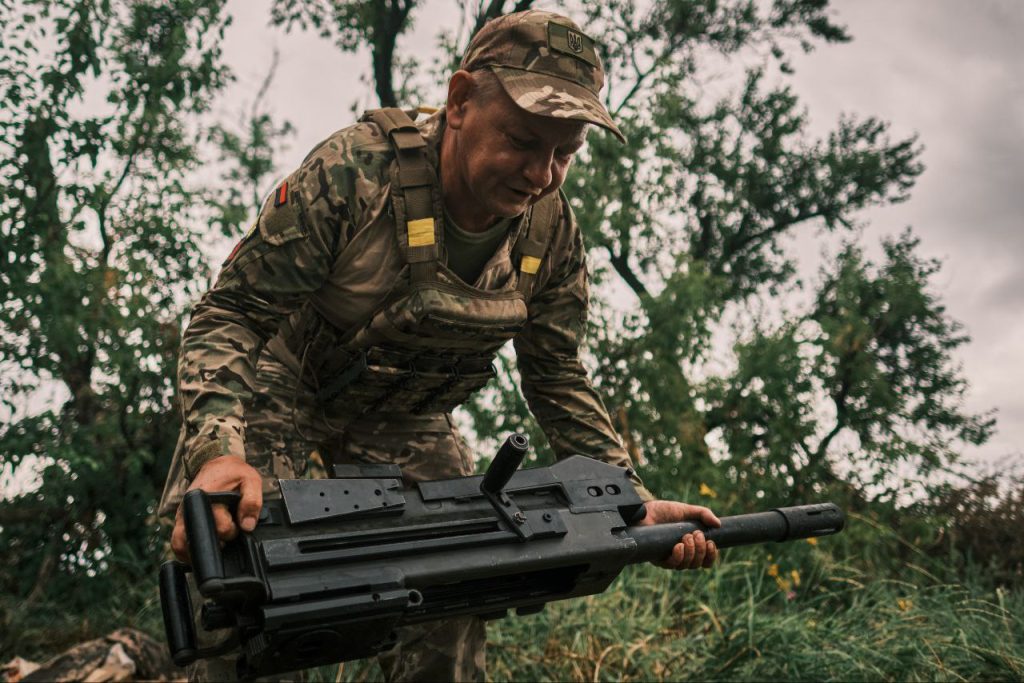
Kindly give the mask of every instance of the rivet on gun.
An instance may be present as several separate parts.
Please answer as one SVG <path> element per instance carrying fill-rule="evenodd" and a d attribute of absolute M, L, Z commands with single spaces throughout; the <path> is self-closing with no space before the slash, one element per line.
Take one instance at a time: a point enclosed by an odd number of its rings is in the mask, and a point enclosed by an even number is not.
<path fill-rule="evenodd" d="M 590 496 L 595 497 L 601 496 L 603 492 L 600 487 L 594 486 L 590 486 L 587 490 Z"/>
<path fill-rule="evenodd" d="M 515 523 L 521 525 L 526 522 L 526 518 L 524 514 L 520 511 L 521 512 L 516 512 L 513 516 Z"/>
<path fill-rule="evenodd" d="M 543 521 L 547 522 L 551 522 L 553 518 L 551 513 L 544 513 L 542 516 Z"/>

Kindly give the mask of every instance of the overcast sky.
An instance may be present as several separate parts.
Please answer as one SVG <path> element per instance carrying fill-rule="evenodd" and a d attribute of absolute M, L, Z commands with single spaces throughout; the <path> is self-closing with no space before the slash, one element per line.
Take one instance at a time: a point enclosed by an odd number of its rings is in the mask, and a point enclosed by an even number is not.
<path fill-rule="evenodd" d="M 855 39 L 850 44 L 825 47 L 798 61 L 794 83 L 820 133 L 843 112 L 878 116 L 892 123 L 894 134 L 918 133 L 924 146 L 923 160 L 926 168 L 907 203 L 866 212 L 866 241 L 877 243 L 881 236 L 896 234 L 909 224 L 922 239 L 921 252 L 945 261 L 936 285 L 952 316 L 963 323 L 973 340 L 959 355 L 972 386 L 968 405 L 975 410 L 998 409 L 998 434 L 973 455 L 993 463 L 1010 454 L 1018 464 L 1024 459 L 1024 393 L 1021 386 L 1024 364 L 1024 273 L 1020 262 L 1024 254 L 1024 4 L 1019 0 L 842 0 L 833 4 Z"/>
<path fill-rule="evenodd" d="M 890 120 L 895 137 L 919 133 L 926 170 L 908 202 L 863 213 L 868 248 L 911 225 L 922 240 L 923 254 L 943 258 L 945 266 L 936 283 L 951 315 L 963 323 L 974 340 L 959 356 L 971 385 L 969 409 L 998 409 L 999 431 L 989 444 L 968 454 L 991 464 L 1007 456 L 1024 463 L 1024 399 L 1021 368 L 1024 364 L 1024 271 L 1018 264 L 1024 253 L 1024 51 L 1024 0 L 834 0 L 835 17 L 849 27 L 853 43 L 823 47 L 795 61 L 797 72 L 791 82 L 809 110 L 814 135 L 826 135 L 842 112 Z M 220 99 L 220 113 L 232 117 L 252 98 L 266 70 L 274 45 L 282 52 L 279 70 L 270 98 L 272 113 L 293 123 L 298 130 L 282 160 L 282 169 L 292 169 L 316 142 L 354 119 L 348 107 L 367 88 L 358 79 L 370 75 L 368 54 L 343 55 L 328 41 L 304 33 L 291 34 L 267 26 L 270 0 L 233 0 L 229 5 L 235 19 L 224 44 L 226 58 L 240 78 L 231 95 Z M 428 0 L 404 46 L 431 48 L 438 30 L 456 20 L 455 2 Z M 799 246 L 811 269 L 820 247 L 810 240 Z M 359 108 L 373 106 L 374 100 L 365 97 Z"/>

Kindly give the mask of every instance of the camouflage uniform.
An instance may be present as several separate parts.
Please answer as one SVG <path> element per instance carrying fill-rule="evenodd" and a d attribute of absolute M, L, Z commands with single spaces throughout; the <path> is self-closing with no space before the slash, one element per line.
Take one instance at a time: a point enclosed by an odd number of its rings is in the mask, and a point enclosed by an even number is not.
<path fill-rule="evenodd" d="M 332 370 L 337 340 L 359 333 L 390 299 L 397 284 L 411 277 L 404 255 L 412 251 L 413 235 L 396 229 L 394 148 L 377 124 L 365 121 L 337 132 L 318 145 L 265 203 L 255 225 L 227 260 L 216 282 L 196 307 L 182 343 L 179 377 L 185 425 L 162 505 L 164 513 L 174 511 L 188 481 L 210 460 L 226 454 L 241 455 L 264 476 L 264 495 L 275 497 L 274 479 L 304 476 L 314 451 L 327 463 L 396 462 L 410 481 L 466 475 L 472 471 L 473 461 L 448 412 L 418 414 L 394 409 L 360 414 L 348 405 L 317 400 L 317 376 Z M 524 323 L 513 338 L 524 394 L 558 457 L 581 453 L 623 466 L 632 465 L 578 357 L 587 314 L 588 285 L 582 236 L 566 199 L 555 195 L 546 248 L 529 271 L 516 249 L 530 219 L 521 217 L 470 288 L 490 297 L 513 291 L 529 272 Z M 564 17 L 532 10 L 492 21 L 475 36 L 462 68 L 491 68 L 517 104 L 532 113 L 590 121 L 621 135 L 595 97 L 604 79 L 592 42 Z M 401 646 L 380 661 L 389 679 L 483 679 L 484 628 L 478 619 L 455 619 L 405 633 Z M 445 117 L 438 113 L 418 125 L 427 162 L 436 170 Z M 444 265 L 443 247 L 435 279 L 443 286 L 467 288 Z M 209 666 L 198 675 L 216 675 Z"/>

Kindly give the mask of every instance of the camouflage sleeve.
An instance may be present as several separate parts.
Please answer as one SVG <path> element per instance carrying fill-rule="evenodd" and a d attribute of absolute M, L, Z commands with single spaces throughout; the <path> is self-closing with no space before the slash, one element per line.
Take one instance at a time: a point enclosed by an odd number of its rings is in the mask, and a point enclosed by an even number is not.
<path fill-rule="evenodd" d="M 298 309 L 322 284 L 351 231 L 352 217 L 348 210 L 351 173 L 337 172 L 337 149 L 327 144 L 314 150 L 300 168 L 275 190 L 263 207 L 254 226 L 228 258 L 215 283 L 196 306 L 182 341 L 178 376 L 186 434 L 184 462 L 186 476 L 191 480 L 206 461 L 230 453 L 244 457 L 244 405 L 251 399 L 255 382 L 255 365 L 263 347 L 290 313 Z M 329 172 L 333 183 L 325 182 Z"/>
<path fill-rule="evenodd" d="M 589 293 L 588 276 L 581 234 L 567 201 L 563 198 L 562 224 L 557 229 L 539 278 L 541 286 L 530 301 L 528 323 L 514 341 L 523 392 L 530 408 L 548 438 L 557 458 L 582 454 L 635 470 L 632 462 L 612 424 L 606 408 L 593 386 L 579 357 L 579 351 L 586 328 Z M 633 475 L 637 490 L 646 501 L 655 497 L 643 486 L 638 475 Z"/>

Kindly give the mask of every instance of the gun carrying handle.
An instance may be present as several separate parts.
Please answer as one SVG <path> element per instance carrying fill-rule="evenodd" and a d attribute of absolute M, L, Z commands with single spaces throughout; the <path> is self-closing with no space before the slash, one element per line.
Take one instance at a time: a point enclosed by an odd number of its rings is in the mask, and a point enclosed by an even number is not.
<path fill-rule="evenodd" d="M 503 490 L 520 466 L 528 451 L 529 441 L 525 435 L 514 433 L 509 435 L 497 453 L 485 473 L 481 482 L 481 490 L 486 494 L 499 495 Z"/>
<path fill-rule="evenodd" d="M 187 492 L 182 501 L 184 521 L 189 549 L 197 585 L 204 596 L 216 595 L 224 590 L 224 571 L 220 545 L 213 517 L 212 504 L 226 504 L 233 516 L 236 512 L 241 496 L 238 492 L 222 492 L 208 493 L 199 489 Z"/>
<path fill-rule="evenodd" d="M 199 652 L 196 642 L 195 628 L 192 611 L 192 607 L 185 576 L 188 567 L 179 561 L 168 561 L 161 564 L 159 576 L 159 588 L 164 625 L 171 657 L 177 666 L 182 667 L 195 661 Z"/>
<path fill-rule="evenodd" d="M 237 647 L 240 640 L 236 629 L 226 639 L 210 647 L 200 648 L 197 643 L 192 603 L 187 584 L 186 574 L 189 570 L 188 566 L 180 562 L 171 560 L 163 563 L 160 568 L 159 579 L 159 589 L 164 626 L 171 657 L 176 666 L 183 667 L 200 659 L 216 656 L 228 652 Z"/>

